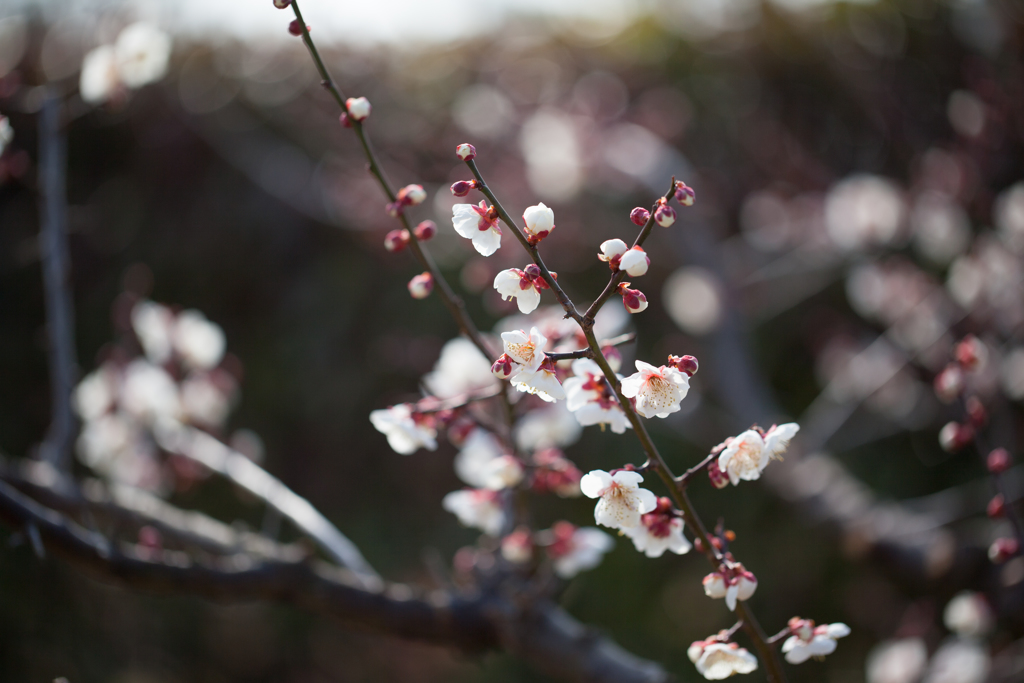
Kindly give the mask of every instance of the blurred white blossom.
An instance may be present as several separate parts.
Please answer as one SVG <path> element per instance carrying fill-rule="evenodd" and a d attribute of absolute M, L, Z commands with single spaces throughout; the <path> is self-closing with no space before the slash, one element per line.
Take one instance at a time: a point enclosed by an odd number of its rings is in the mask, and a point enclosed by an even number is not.
<path fill-rule="evenodd" d="M 921 638 L 907 638 L 905 639 L 883 642 L 874 647 L 868 655 L 866 663 L 866 673 L 867 683 L 916 683 L 923 673 L 928 661 L 927 647 Z"/>
<path fill-rule="evenodd" d="M 901 191 L 892 181 L 873 175 L 855 175 L 841 181 L 831 188 L 826 198 L 825 211 L 826 226 L 829 234 L 837 246 L 846 251 L 860 250 L 890 244 L 896 240 L 904 224 L 906 211 Z"/>

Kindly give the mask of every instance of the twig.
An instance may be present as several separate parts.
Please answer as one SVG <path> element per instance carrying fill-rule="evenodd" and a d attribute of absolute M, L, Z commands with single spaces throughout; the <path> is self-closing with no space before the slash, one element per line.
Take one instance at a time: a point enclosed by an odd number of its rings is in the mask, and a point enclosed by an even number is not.
<path fill-rule="evenodd" d="M 67 238 L 66 175 L 66 139 L 61 120 L 62 102 L 58 94 L 51 89 L 45 96 L 39 119 L 39 160 L 40 212 L 42 219 L 39 241 L 45 290 L 52 414 L 47 435 L 41 447 L 41 458 L 63 473 L 70 470 L 71 446 L 75 429 L 75 419 L 71 405 L 71 394 L 76 378 L 76 354 L 74 344 L 73 302 L 70 290 L 70 267 Z"/>
<path fill-rule="evenodd" d="M 235 451 L 201 430 L 179 424 L 166 424 L 156 432 L 158 444 L 166 450 L 191 459 L 228 478 L 234 483 L 262 499 L 314 540 L 337 561 L 353 572 L 366 587 L 380 586 L 381 579 L 361 554 L 357 547 L 308 502 L 242 454 Z"/>
<path fill-rule="evenodd" d="M 586 358 L 593 358 L 593 350 L 589 347 L 570 352 L 558 352 L 546 353 L 545 357 L 555 361 Z M 609 339 L 603 340 L 601 343 L 602 348 L 622 345 L 634 341 L 636 337 L 635 333 L 628 333 Z"/>

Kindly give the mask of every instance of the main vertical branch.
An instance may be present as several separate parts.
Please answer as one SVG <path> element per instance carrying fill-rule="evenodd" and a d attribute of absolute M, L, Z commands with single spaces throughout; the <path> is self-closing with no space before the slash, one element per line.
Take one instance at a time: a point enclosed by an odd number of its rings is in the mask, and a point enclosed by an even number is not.
<path fill-rule="evenodd" d="M 51 90 L 45 95 L 39 118 L 39 175 L 41 228 L 39 236 L 39 247 L 44 284 L 48 341 L 52 412 L 49 430 L 41 448 L 41 457 L 60 472 L 69 471 L 75 420 L 71 405 L 71 394 L 76 378 L 76 353 L 74 343 L 74 328 L 67 235 L 66 178 L 66 136 L 62 122 L 62 101 L 57 93 Z"/>

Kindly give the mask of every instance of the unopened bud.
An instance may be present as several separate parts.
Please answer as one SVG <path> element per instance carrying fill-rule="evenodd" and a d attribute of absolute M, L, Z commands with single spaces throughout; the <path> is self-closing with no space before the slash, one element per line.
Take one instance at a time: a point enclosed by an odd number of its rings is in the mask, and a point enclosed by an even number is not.
<path fill-rule="evenodd" d="M 650 217 L 650 213 L 646 208 L 640 207 L 635 207 L 630 214 L 630 218 L 633 223 L 638 226 L 645 226 Z"/>
<path fill-rule="evenodd" d="M 434 285 L 434 279 L 430 272 L 426 272 L 413 277 L 408 284 L 408 289 L 412 297 L 416 299 L 423 299 L 430 295 Z"/>
<path fill-rule="evenodd" d="M 290 22 L 288 29 L 289 33 L 294 36 L 301 36 L 303 33 L 302 25 L 297 19 Z M 306 31 L 309 32 L 312 28 L 306 25 Z"/>
<path fill-rule="evenodd" d="M 343 127 L 350 128 L 352 127 L 351 119 L 347 113 L 342 113 L 339 117 L 339 121 Z"/>
<path fill-rule="evenodd" d="M 533 552 L 533 544 L 529 528 L 521 527 L 504 538 L 501 543 L 501 549 L 502 557 L 513 564 L 522 564 L 527 562 L 532 558 Z"/>
<path fill-rule="evenodd" d="M 987 469 L 993 474 L 999 474 L 1003 473 L 1009 469 L 1012 463 L 1012 459 L 1008 451 L 1004 448 L 996 448 L 989 453 L 986 460 Z"/>
<path fill-rule="evenodd" d="M 668 227 L 675 223 L 676 217 L 676 212 L 672 207 L 666 204 L 660 204 L 655 211 L 655 220 L 661 227 Z"/>
<path fill-rule="evenodd" d="M 985 346 L 975 335 L 968 335 L 957 344 L 954 350 L 954 356 L 956 360 L 965 370 L 970 371 L 980 368 L 987 356 L 987 351 Z"/>
<path fill-rule="evenodd" d="M 622 366 L 622 355 L 618 348 L 613 346 L 604 346 L 601 350 L 613 372 L 618 372 Z"/>
<path fill-rule="evenodd" d="M 668 358 L 668 364 L 691 377 L 698 371 L 698 362 L 696 358 L 690 355 L 678 356 L 670 355 Z"/>
<path fill-rule="evenodd" d="M 493 364 L 491 370 L 494 375 L 500 379 L 505 380 L 512 376 L 516 366 L 515 361 L 506 354 L 502 354 Z"/>
<path fill-rule="evenodd" d="M 694 190 L 681 181 L 676 181 L 675 197 L 680 204 L 684 206 L 693 206 L 695 199 L 695 195 Z"/>
<path fill-rule="evenodd" d="M 709 478 L 713 486 L 718 489 L 722 489 L 729 485 L 730 481 L 728 475 L 719 468 L 717 459 L 713 459 L 707 469 Z"/>
<path fill-rule="evenodd" d="M 994 519 L 1003 517 L 1005 514 L 1005 498 L 1000 494 L 996 494 L 989 502 L 986 509 L 987 514 L 989 517 Z"/>
<path fill-rule="evenodd" d="M 1020 549 L 1020 543 L 1014 538 L 1005 537 L 1000 538 L 993 542 L 989 548 L 988 553 L 989 559 L 995 564 L 1002 564 L 1019 553 Z"/>
<path fill-rule="evenodd" d="M 409 184 L 397 192 L 397 199 L 400 203 L 408 205 L 417 205 L 426 200 L 427 194 L 423 187 L 417 184 Z"/>
<path fill-rule="evenodd" d="M 536 264 L 532 263 L 525 267 L 523 271 L 528 278 L 532 280 L 535 280 L 541 277 L 541 270 Z"/>
<path fill-rule="evenodd" d="M 965 447 L 973 438 L 973 429 L 968 425 L 962 424 L 955 422 L 949 422 L 940 430 L 939 437 L 939 442 L 942 449 L 948 452 L 953 453 L 957 452 Z"/>
<path fill-rule="evenodd" d="M 385 237 L 384 246 L 387 251 L 392 252 L 397 252 L 402 250 L 408 245 L 410 238 L 408 231 L 401 229 L 397 229 L 389 232 Z"/>
<path fill-rule="evenodd" d="M 419 223 L 414 229 L 415 238 L 420 241 L 427 241 L 437 234 L 437 226 L 432 220 L 426 220 Z"/>
<path fill-rule="evenodd" d="M 456 153 L 459 158 L 464 161 L 468 161 L 474 159 L 476 155 L 475 147 L 471 144 L 467 143 L 462 143 L 456 147 Z"/>
<path fill-rule="evenodd" d="M 648 304 L 647 298 L 641 291 L 627 287 L 631 283 L 625 282 L 619 285 L 619 292 L 622 297 L 623 303 L 627 311 L 632 314 L 638 313 L 643 311 L 647 308 Z"/>
<path fill-rule="evenodd" d="M 370 102 L 364 97 L 348 98 L 346 101 L 346 108 L 351 118 L 356 121 L 362 121 L 368 118 L 372 110 Z"/>
<path fill-rule="evenodd" d="M 475 186 L 475 180 L 473 181 L 460 180 L 452 184 L 450 189 L 453 195 L 459 197 L 465 197 Z"/>
<path fill-rule="evenodd" d="M 279 9 L 284 9 L 288 8 L 291 4 L 292 0 L 274 0 L 274 6 Z"/>
<path fill-rule="evenodd" d="M 628 250 L 620 257 L 619 268 L 632 277 L 638 277 L 646 274 L 650 264 L 650 260 L 645 251 L 641 247 L 637 246 Z"/>
<path fill-rule="evenodd" d="M 934 389 L 937 396 L 943 403 L 951 403 L 960 393 L 963 389 L 963 371 L 958 364 L 950 364 L 945 368 L 935 377 L 934 384 Z"/>

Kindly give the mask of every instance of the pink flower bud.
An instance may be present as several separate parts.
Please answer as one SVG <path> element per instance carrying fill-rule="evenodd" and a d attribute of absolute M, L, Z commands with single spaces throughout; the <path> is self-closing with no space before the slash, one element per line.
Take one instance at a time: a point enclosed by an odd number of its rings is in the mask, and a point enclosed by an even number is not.
<path fill-rule="evenodd" d="M 1012 459 L 1008 451 L 1003 448 L 996 448 L 989 453 L 986 460 L 987 467 L 990 473 L 995 474 L 1000 474 L 1008 470 L 1012 463 Z"/>
<path fill-rule="evenodd" d="M 940 430 L 939 439 L 940 446 L 947 452 L 954 453 L 964 448 L 973 438 L 974 434 L 973 430 L 969 425 L 961 424 L 954 422 L 949 422 Z"/>
<path fill-rule="evenodd" d="M 364 97 L 348 98 L 346 101 L 346 108 L 350 117 L 354 120 L 360 122 L 364 120 L 370 115 L 372 108 L 370 102 Z"/>
<path fill-rule="evenodd" d="M 671 355 L 668 358 L 668 364 L 691 377 L 698 371 L 698 362 L 696 358 L 690 355 L 686 355 L 682 357 Z"/>
<path fill-rule="evenodd" d="M 988 552 L 989 558 L 994 564 L 1002 564 L 1019 553 L 1020 549 L 1019 543 L 1015 538 L 1000 538 L 993 542 L 989 548 Z"/>
<path fill-rule="evenodd" d="M 996 494 L 989 502 L 986 509 L 987 514 L 989 517 L 994 519 L 1003 517 L 1005 514 L 1005 502 L 1004 497 L 1000 494 Z"/>
<path fill-rule="evenodd" d="M 969 424 L 976 429 L 981 429 L 987 421 L 987 412 L 981 401 L 975 396 L 970 396 L 965 403 L 965 408 Z"/>
<path fill-rule="evenodd" d="M 694 190 L 681 181 L 676 181 L 675 197 L 680 204 L 684 206 L 693 206 L 695 199 L 695 195 Z"/>
<path fill-rule="evenodd" d="M 274 0 L 274 6 L 279 9 L 285 9 L 291 5 L 291 0 Z"/>
<path fill-rule="evenodd" d="M 945 368 L 935 377 L 934 384 L 934 389 L 937 396 L 943 403 L 950 403 L 959 395 L 963 388 L 963 372 L 960 366 L 956 364 L 950 364 Z"/>
<path fill-rule="evenodd" d="M 454 196 L 463 197 L 467 195 L 471 190 L 475 188 L 476 180 L 469 181 L 461 180 L 451 184 L 451 191 Z"/>
<path fill-rule="evenodd" d="M 641 312 L 647 308 L 648 304 L 646 296 L 640 291 L 627 287 L 631 283 L 625 282 L 618 285 L 619 292 L 622 297 L 624 306 L 629 313 L 633 314 Z"/>
<path fill-rule="evenodd" d="M 659 204 L 655 212 L 655 220 L 661 227 L 669 227 L 676 221 L 676 213 L 674 209 L 666 204 Z"/>
<path fill-rule="evenodd" d="M 539 267 L 535 264 L 531 263 L 524 270 L 524 274 L 531 280 L 535 280 L 541 278 L 541 271 Z"/>
<path fill-rule="evenodd" d="M 965 370 L 970 371 L 978 369 L 983 363 L 987 355 L 987 351 L 984 345 L 978 338 L 973 335 L 968 335 L 956 345 L 954 352 L 954 356 L 956 360 Z"/>
<path fill-rule="evenodd" d="M 404 187 L 397 192 L 397 201 L 406 205 L 417 205 L 422 203 L 427 198 L 427 194 L 422 186 L 417 184 L 411 184 Z"/>
<path fill-rule="evenodd" d="M 456 147 L 456 153 L 459 158 L 464 161 L 469 161 L 475 158 L 476 154 L 475 148 L 472 144 L 466 143 L 462 143 Z"/>
<path fill-rule="evenodd" d="M 719 468 L 717 459 L 711 461 L 708 467 L 708 473 L 710 481 L 715 488 L 720 489 L 727 487 L 730 483 L 728 475 Z"/>
<path fill-rule="evenodd" d="M 339 117 L 339 121 L 343 127 L 350 128 L 352 127 L 351 119 L 347 113 L 342 113 Z"/>
<path fill-rule="evenodd" d="M 638 226 L 645 226 L 650 217 L 650 213 L 646 208 L 640 207 L 635 207 L 630 214 L 630 218 L 633 223 Z"/>
<path fill-rule="evenodd" d="M 414 229 L 415 237 L 420 241 L 427 241 L 437 234 L 437 226 L 432 220 L 426 220 L 419 223 Z"/>
<path fill-rule="evenodd" d="M 529 529 L 525 528 L 519 528 L 507 536 L 502 540 L 501 547 L 502 556 L 508 561 L 514 564 L 523 564 L 527 562 L 532 558 L 533 552 L 533 542 Z"/>
<path fill-rule="evenodd" d="M 408 245 L 410 238 L 408 231 L 401 229 L 397 229 L 389 232 L 385 237 L 384 246 L 387 251 L 392 252 L 397 252 L 402 250 Z"/>
<path fill-rule="evenodd" d="M 493 364 L 491 370 L 494 375 L 500 379 L 505 380 L 512 376 L 517 365 L 513 359 L 506 354 L 502 354 Z"/>
<path fill-rule="evenodd" d="M 302 25 L 297 19 L 290 22 L 288 29 L 289 33 L 294 36 L 300 36 L 303 34 Z M 307 32 L 311 31 L 311 27 L 306 26 L 306 30 Z"/>
<path fill-rule="evenodd" d="M 430 272 L 426 272 L 413 277 L 408 284 L 408 289 L 412 297 L 416 299 L 425 299 L 431 292 L 434 285 L 433 277 Z"/>

